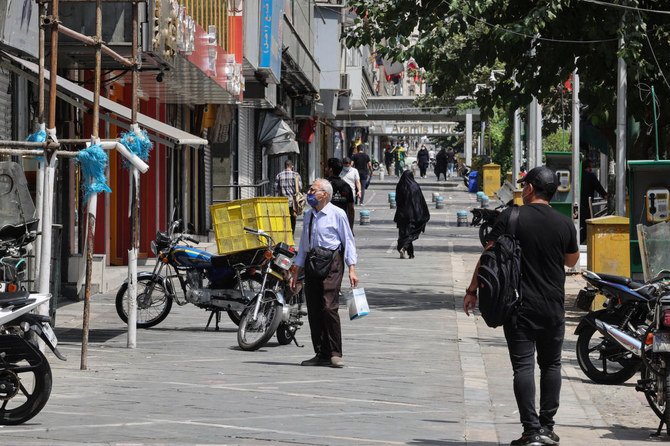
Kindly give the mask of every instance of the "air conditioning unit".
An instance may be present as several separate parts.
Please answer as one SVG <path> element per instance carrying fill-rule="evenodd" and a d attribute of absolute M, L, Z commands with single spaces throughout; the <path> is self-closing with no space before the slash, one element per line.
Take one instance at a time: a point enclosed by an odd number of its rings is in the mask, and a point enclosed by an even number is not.
<path fill-rule="evenodd" d="M 349 74 L 345 73 L 341 73 L 340 76 L 340 89 L 343 90 L 349 90 Z"/>

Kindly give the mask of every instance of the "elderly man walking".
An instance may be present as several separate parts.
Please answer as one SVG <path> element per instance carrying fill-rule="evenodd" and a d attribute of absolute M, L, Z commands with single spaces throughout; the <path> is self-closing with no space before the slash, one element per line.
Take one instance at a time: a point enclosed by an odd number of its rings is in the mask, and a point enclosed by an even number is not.
<path fill-rule="evenodd" d="M 356 287 L 358 283 L 355 267 L 357 260 L 357 256 L 354 238 L 350 228 L 346 212 L 330 203 L 333 193 L 332 185 L 326 179 L 316 179 L 308 191 L 307 200 L 312 209 L 305 213 L 298 254 L 295 261 L 295 266 L 291 280 L 291 287 L 295 289 L 300 271 L 315 253 L 315 248 L 323 248 L 332 260 L 325 273 L 325 277 L 320 277 L 308 267 L 305 271 L 305 290 L 311 336 L 316 356 L 302 362 L 302 366 L 329 366 L 337 368 L 343 367 L 341 329 L 338 311 L 339 307 L 339 293 L 346 263 L 351 286 Z"/>

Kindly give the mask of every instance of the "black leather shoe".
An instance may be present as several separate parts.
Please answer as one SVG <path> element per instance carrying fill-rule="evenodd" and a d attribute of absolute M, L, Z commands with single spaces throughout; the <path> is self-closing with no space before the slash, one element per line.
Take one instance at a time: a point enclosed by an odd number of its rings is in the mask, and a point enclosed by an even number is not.
<path fill-rule="evenodd" d="M 515 440 L 510 443 L 510 446 L 543 446 L 550 443 L 545 443 L 542 439 L 538 432 L 539 431 L 525 431 L 519 439 Z"/>

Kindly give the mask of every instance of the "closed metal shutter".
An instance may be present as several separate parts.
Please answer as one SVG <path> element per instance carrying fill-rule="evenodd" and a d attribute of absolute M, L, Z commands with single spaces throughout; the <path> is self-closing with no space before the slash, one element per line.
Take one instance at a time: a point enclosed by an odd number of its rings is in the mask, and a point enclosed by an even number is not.
<path fill-rule="evenodd" d="M 253 109 L 249 108 L 239 108 L 238 147 L 238 185 L 253 185 L 255 177 L 254 148 L 254 132 Z M 240 192 L 240 198 L 251 198 L 255 196 L 255 191 L 253 187 L 241 187 Z"/>
<path fill-rule="evenodd" d="M 0 139 L 5 140 L 13 140 L 12 129 L 12 96 L 9 92 L 11 81 L 11 74 L 8 72 L 0 72 L 0 110 L 4 110 L 0 115 Z"/>

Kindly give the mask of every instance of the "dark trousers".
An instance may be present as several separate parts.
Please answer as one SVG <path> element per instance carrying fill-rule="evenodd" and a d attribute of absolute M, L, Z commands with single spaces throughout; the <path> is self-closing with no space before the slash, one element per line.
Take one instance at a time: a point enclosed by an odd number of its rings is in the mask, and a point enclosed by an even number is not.
<path fill-rule="evenodd" d="M 507 342 L 514 375 L 514 392 L 524 431 L 533 430 L 543 427 L 554 428 L 554 417 L 558 409 L 561 385 L 561 353 L 565 330 L 564 324 L 555 327 L 540 329 L 535 329 L 525 326 L 521 320 L 517 326 L 505 325 L 504 331 Z M 537 360 L 540 370 L 540 406 L 539 417 L 535 407 L 535 399 L 536 391 L 534 375 L 535 352 L 537 349 Z"/>
<path fill-rule="evenodd" d="M 333 356 L 342 356 L 341 324 L 338 312 L 339 306 L 339 293 L 344 270 L 342 255 L 337 251 L 329 273 L 327 277 L 321 280 L 305 275 L 305 290 L 309 323 L 314 350 L 317 355 L 325 359 L 329 359 Z"/>
<path fill-rule="evenodd" d="M 421 177 L 425 177 L 428 166 L 427 164 L 419 164 L 420 175 Z"/>
<path fill-rule="evenodd" d="M 360 170 L 359 173 L 361 185 L 361 194 L 360 199 L 358 203 L 362 205 L 364 203 L 364 199 L 365 193 L 367 187 L 368 177 L 367 175 L 360 174 Z"/>
<path fill-rule="evenodd" d="M 294 233 L 296 224 L 296 215 L 295 211 L 291 205 L 289 205 L 289 211 L 291 226 L 292 230 L 292 234 Z"/>

